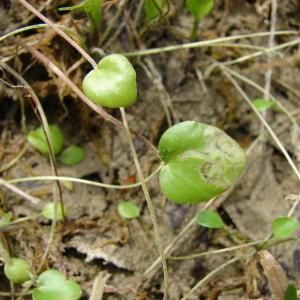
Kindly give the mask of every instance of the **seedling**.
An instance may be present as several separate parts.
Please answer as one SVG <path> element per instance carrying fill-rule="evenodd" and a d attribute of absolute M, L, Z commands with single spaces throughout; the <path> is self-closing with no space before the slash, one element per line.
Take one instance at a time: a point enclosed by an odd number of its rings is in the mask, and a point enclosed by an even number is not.
<path fill-rule="evenodd" d="M 11 258 L 8 263 L 6 261 L 4 268 L 4 272 L 7 278 L 11 281 L 16 284 L 21 284 L 27 281 L 31 278 L 32 272 L 31 274 L 31 269 L 29 265 L 25 260 L 18 258 Z"/>
<path fill-rule="evenodd" d="M 77 164 L 83 160 L 85 156 L 85 151 L 83 148 L 73 145 L 71 145 L 63 151 L 59 157 L 59 160 L 63 163 L 67 165 L 72 165 Z"/>
<path fill-rule="evenodd" d="M 40 127 L 30 132 L 27 137 L 28 141 L 30 144 L 44 155 L 49 154 L 49 149 L 45 134 L 42 127 Z M 64 141 L 64 137 L 60 129 L 55 125 L 49 125 L 50 139 L 53 149 L 55 155 L 59 154 L 62 149 Z"/>
<path fill-rule="evenodd" d="M 212 228 L 216 229 L 223 228 L 225 225 L 220 215 L 216 212 L 208 210 L 205 210 L 201 212 L 197 215 L 196 222 L 200 225 L 208 228 Z"/>
<path fill-rule="evenodd" d="M 194 23 L 192 31 L 191 38 L 194 39 L 197 37 L 197 31 L 198 25 L 201 19 L 210 13 L 210 12 L 213 8 L 214 4 L 214 0 L 186 0 L 186 7 L 190 13 L 192 13 L 194 17 Z"/>
<path fill-rule="evenodd" d="M 57 10 L 62 11 L 70 11 L 74 12 L 75 15 L 80 13 L 84 11 L 89 18 L 91 22 L 92 26 L 92 30 L 95 32 L 99 31 L 99 29 L 102 19 L 101 10 L 101 6 L 102 0 L 86 0 L 76 5 L 66 7 L 62 7 Z"/>
<path fill-rule="evenodd" d="M 64 215 L 66 216 L 67 213 L 65 207 L 63 211 L 63 209 L 60 203 L 59 203 L 49 202 L 51 203 L 47 203 L 43 208 L 41 212 L 41 215 L 50 220 L 54 220 L 54 215 L 57 221 L 63 219 Z M 56 206 L 56 213 L 54 210 Z"/>
<path fill-rule="evenodd" d="M 284 300 L 297 300 L 297 291 L 296 287 L 292 284 L 289 284 L 285 291 Z"/>
<path fill-rule="evenodd" d="M 131 106 L 135 102 L 137 97 L 136 76 L 135 70 L 126 57 L 116 54 L 112 54 L 102 59 L 97 66 L 97 68 L 88 73 L 83 80 L 83 91 L 89 99 L 97 104 L 106 107 L 115 108 Z"/>
<path fill-rule="evenodd" d="M 118 208 L 117 209 L 120 216 L 126 219 L 131 219 L 138 218 L 140 215 L 140 210 L 138 206 L 132 202 L 128 201 L 125 201 L 118 204 Z"/>
<path fill-rule="evenodd" d="M 161 158 L 165 163 L 160 172 L 159 180 L 162 191 L 168 199 L 180 204 L 189 204 L 207 201 L 223 192 L 234 183 L 244 168 L 246 161 L 245 151 L 230 137 L 223 131 L 213 126 L 192 121 L 186 121 L 169 128 L 162 136 L 158 146 Z"/>
<path fill-rule="evenodd" d="M 272 223 L 272 229 L 274 238 L 278 239 L 290 237 L 289 236 L 299 227 L 299 223 L 297 219 L 292 217 L 282 217 L 275 219 Z"/>
<path fill-rule="evenodd" d="M 40 127 L 28 133 L 27 139 L 30 144 L 44 155 L 49 154 L 49 149 L 45 134 L 42 127 Z M 62 152 L 59 158 L 62 163 L 69 165 L 73 165 L 78 163 L 85 158 L 85 151 L 80 147 L 72 145 L 66 149 Z M 64 136 L 62 132 L 58 126 L 54 125 L 49 125 L 50 136 L 53 149 L 55 155 L 58 155 L 61 151 L 63 147 L 64 140 Z"/>
<path fill-rule="evenodd" d="M 148 24 L 150 22 L 160 15 L 166 3 L 166 1 L 164 0 L 146 0 L 144 5 L 144 9 L 146 14 L 146 20 Z"/>
<path fill-rule="evenodd" d="M 2 211 L 0 214 L 0 229 L 6 227 L 11 221 L 13 216 L 11 212 L 6 213 Z"/>
<path fill-rule="evenodd" d="M 60 299 L 69 300 L 77 300 L 81 297 L 82 293 L 79 285 L 75 282 L 71 280 L 66 280 L 64 274 L 57 270 L 48 270 L 39 275 L 37 282 L 37 287 L 33 290 L 32 294 L 33 300 L 56 300 Z"/>
<path fill-rule="evenodd" d="M 255 99 L 253 102 L 254 107 L 259 111 L 265 111 L 270 108 L 276 105 L 276 101 L 274 100 Z"/>

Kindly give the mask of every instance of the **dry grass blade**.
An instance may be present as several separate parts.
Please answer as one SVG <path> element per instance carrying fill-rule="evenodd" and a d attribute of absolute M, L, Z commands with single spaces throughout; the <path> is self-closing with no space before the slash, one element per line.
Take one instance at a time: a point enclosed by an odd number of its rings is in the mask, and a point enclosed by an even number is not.
<path fill-rule="evenodd" d="M 269 284 L 277 298 L 281 300 L 284 300 L 285 290 L 288 284 L 286 274 L 282 267 L 281 266 L 274 258 L 269 251 L 265 250 L 262 250 L 257 253 L 259 260 L 259 261 L 263 268 L 265 274 L 267 278 Z"/>

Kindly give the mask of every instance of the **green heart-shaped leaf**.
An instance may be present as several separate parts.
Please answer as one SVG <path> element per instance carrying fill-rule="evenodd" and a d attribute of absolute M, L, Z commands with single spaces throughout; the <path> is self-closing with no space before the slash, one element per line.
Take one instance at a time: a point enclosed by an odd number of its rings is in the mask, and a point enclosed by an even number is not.
<path fill-rule="evenodd" d="M 214 3 L 214 1 L 212 0 L 187 0 L 186 2 L 186 6 L 188 10 L 192 13 L 196 20 L 199 21 L 204 17 L 209 14 L 209 12 L 213 9 Z"/>
<path fill-rule="evenodd" d="M 76 164 L 80 162 L 84 159 L 85 155 L 85 151 L 83 148 L 73 145 L 70 146 L 62 152 L 59 158 L 59 160 L 63 163 L 67 165 L 72 165 Z"/>
<path fill-rule="evenodd" d="M 208 200 L 220 194 L 233 184 L 245 167 L 246 158 L 245 151 L 230 137 L 224 132 L 216 127 L 205 124 L 192 121 L 187 121 L 175 125 L 167 130 L 162 136 L 158 146 L 161 158 L 165 163 L 160 172 L 159 180 L 162 191 L 168 199 L 180 204 L 190 204 Z"/>
<path fill-rule="evenodd" d="M 221 217 L 217 212 L 208 210 L 204 210 L 197 215 L 196 222 L 200 225 L 205 227 L 212 228 L 216 229 L 223 228 L 225 225 Z"/>
<path fill-rule="evenodd" d="M 28 142 L 35 148 L 43 154 L 49 154 L 49 149 L 45 134 L 42 127 L 40 127 L 30 132 L 27 137 Z M 53 125 L 49 125 L 50 137 L 50 138 L 55 156 L 56 155 L 60 152 L 63 146 L 64 141 L 64 137 L 61 131 L 57 126 Z"/>
<path fill-rule="evenodd" d="M 89 99 L 99 105 L 106 107 L 113 108 L 126 107 L 131 105 L 135 102 L 137 97 L 136 74 L 133 67 L 126 57 L 118 54 L 112 54 L 102 59 L 97 66 L 97 68 L 88 73 L 83 80 L 83 91 Z"/>
<path fill-rule="evenodd" d="M 297 219 L 292 217 L 282 217 L 275 219 L 272 223 L 272 229 L 274 238 L 278 238 L 278 239 L 282 238 L 286 238 L 290 236 L 297 228 L 299 225 L 299 223 Z"/>
<path fill-rule="evenodd" d="M 11 258 L 9 262 L 5 264 L 4 268 L 4 272 L 7 278 L 16 284 L 21 284 L 29 280 L 31 276 L 31 269 L 29 265 L 25 260 L 18 258 Z"/>
<path fill-rule="evenodd" d="M 82 292 L 78 284 L 71 280 L 66 280 L 63 273 L 57 270 L 48 270 L 39 275 L 37 282 L 37 287 L 33 290 L 32 294 L 33 300 L 78 300 L 81 296 Z"/>
<path fill-rule="evenodd" d="M 140 214 L 140 210 L 138 206 L 134 203 L 130 201 L 124 201 L 118 204 L 118 212 L 123 218 L 130 219 L 138 218 Z"/>

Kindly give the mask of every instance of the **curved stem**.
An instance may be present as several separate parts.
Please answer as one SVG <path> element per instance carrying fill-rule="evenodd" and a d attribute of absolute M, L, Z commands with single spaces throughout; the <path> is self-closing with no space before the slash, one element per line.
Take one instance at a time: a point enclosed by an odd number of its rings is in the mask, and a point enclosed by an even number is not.
<path fill-rule="evenodd" d="M 93 186 L 110 189 L 128 189 L 135 188 L 141 186 L 141 182 L 138 182 L 134 184 L 124 185 L 118 185 L 108 184 L 77 178 L 61 176 L 33 176 L 35 177 L 30 177 L 20 178 L 4 181 L 7 183 L 14 184 L 23 182 L 38 181 L 63 181 L 72 182 L 90 185 Z M 145 177 L 145 182 L 147 182 L 155 176 L 161 169 L 163 165 L 162 163 L 155 171 L 146 178 Z M 5 184 L 0 179 L 0 185 L 1 185 Z"/>
<path fill-rule="evenodd" d="M 96 63 L 87 53 L 83 48 L 79 45 L 71 38 L 66 34 L 51 21 L 25 0 L 17 0 L 35 15 L 52 28 L 55 32 L 62 37 L 76 49 L 86 60 L 90 62 L 91 66 L 92 65 L 95 69 L 97 65 Z"/>
<path fill-rule="evenodd" d="M 154 206 L 145 181 L 140 163 L 133 142 L 126 115 L 125 110 L 122 106 L 120 110 L 124 126 L 130 147 L 133 158 L 137 172 L 145 197 L 148 207 L 150 215 L 154 230 L 154 234 L 156 246 L 158 250 L 163 269 L 164 275 L 164 300 L 166 300 L 168 296 L 168 273 L 166 260 L 162 244 L 157 220 Z"/>
<path fill-rule="evenodd" d="M 272 33 L 268 32 L 259 32 L 259 33 L 239 35 L 226 37 L 223 37 L 215 39 L 208 40 L 182 44 L 169 46 L 158 48 L 148 49 L 122 53 L 123 55 L 128 57 L 133 56 L 141 56 L 157 54 L 185 49 L 189 49 L 209 46 L 213 44 L 226 42 L 245 38 L 258 37 L 268 36 Z M 282 35 L 297 34 L 297 32 L 295 31 L 278 31 L 273 33 L 276 35 Z"/>
<path fill-rule="evenodd" d="M 236 262 L 242 258 L 240 257 L 235 257 L 231 259 L 220 265 L 215 269 L 209 273 L 196 284 L 185 296 L 180 299 L 182 300 L 186 300 L 190 298 L 194 292 L 202 286 L 206 281 L 210 279 L 225 268 L 230 265 Z"/>

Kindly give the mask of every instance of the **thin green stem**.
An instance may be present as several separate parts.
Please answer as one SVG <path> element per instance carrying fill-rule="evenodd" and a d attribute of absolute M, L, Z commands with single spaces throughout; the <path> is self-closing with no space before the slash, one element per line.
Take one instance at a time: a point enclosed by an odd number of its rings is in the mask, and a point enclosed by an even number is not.
<path fill-rule="evenodd" d="M 241 257 L 235 257 L 231 259 L 220 265 L 216 268 L 210 272 L 195 285 L 181 300 L 186 300 L 190 298 L 194 292 L 206 283 L 209 279 L 213 278 L 216 274 L 220 272 L 228 266 L 233 264 L 241 259 Z"/>
<path fill-rule="evenodd" d="M 8 226 L 13 225 L 19 224 L 30 220 L 33 220 L 39 217 L 40 216 L 41 216 L 40 212 L 39 214 L 37 214 L 30 216 L 20 218 L 15 220 L 11 222 L 10 222 Z"/>
<path fill-rule="evenodd" d="M 228 72 L 229 73 L 242 81 L 248 84 L 256 89 L 261 92 L 264 92 L 264 88 L 252 80 L 247 77 L 242 75 L 239 73 L 223 65 L 223 69 L 224 67 Z M 298 125 L 292 114 L 288 111 L 282 103 L 271 94 L 269 94 L 271 100 L 275 100 L 276 102 L 276 104 L 288 118 L 297 129 L 298 130 L 300 130 Z"/>
<path fill-rule="evenodd" d="M 275 133 L 272 129 L 267 122 L 255 107 L 247 95 L 242 89 L 239 85 L 225 69 L 223 68 L 223 71 L 226 76 L 232 83 L 240 94 L 241 94 L 244 99 L 250 106 L 254 112 L 263 124 L 277 145 L 290 165 L 296 176 L 297 176 L 298 180 L 300 180 L 300 173 L 298 169 L 287 151 Z M 287 215 L 289 217 L 293 214 L 298 205 L 300 201 L 300 199 L 297 199 L 293 204 Z"/>
<path fill-rule="evenodd" d="M 10 161 L 4 165 L 0 168 L 0 173 L 4 172 L 5 171 L 15 165 L 24 154 L 26 151 L 28 146 L 27 145 L 26 143 L 24 146 L 18 154 Z"/>
<path fill-rule="evenodd" d="M 172 256 L 168 257 L 168 259 L 173 260 L 183 260 L 192 259 L 205 256 L 230 252 L 245 248 L 261 244 L 266 242 L 266 240 L 264 238 L 263 240 L 255 241 L 247 243 L 226 248 L 213 250 L 197 253 L 184 256 Z"/>
<path fill-rule="evenodd" d="M 32 196 L 29 194 L 21 190 L 17 187 L 11 184 L 4 180 L 5 179 L 0 178 L 0 186 L 2 186 L 14 193 L 21 197 L 25 199 L 34 205 L 38 205 L 40 203 L 40 199 L 36 197 Z"/>
<path fill-rule="evenodd" d="M 198 33 L 198 29 L 199 21 L 195 18 L 194 17 L 193 25 L 191 33 L 191 40 L 196 40 L 197 38 Z"/>
<path fill-rule="evenodd" d="M 90 62 L 91 66 L 92 65 L 95 69 L 97 65 L 93 59 L 88 55 L 87 55 L 86 51 L 71 38 L 63 31 L 55 25 L 55 24 L 42 14 L 35 8 L 29 3 L 25 0 L 17 0 L 30 11 L 44 22 L 50 26 L 55 32 L 62 37 L 76 49 L 86 60 Z"/>
<path fill-rule="evenodd" d="M 223 71 L 227 78 L 230 80 L 237 90 L 242 96 L 252 109 L 259 119 L 263 124 L 277 145 L 283 154 L 293 170 L 299 180 L 300 180 L 300 173 L 298 169 L 292 159 L 283 145 L 273 130 L 267 122 L 253 104 L 249 97 L 247 95 L 241 88 L 238 84 L 227 71 L 223 67 Z M 219 66 L 222 68 L 222 65 Z M 294 201 L 297 202 L 299 201 Z"/>
<path fill-rule="evenodd" d="M 157 54 L 174 51 L 186 49 L 198 48 L 203 47 L 209 46 L 213 44 L 221 43 L 231 41 L 237 40 L 245 38 L 261 37 L 270 35 L 270 32 L 261 32 L 259 33 L 250 34 L 231 36 L 208 40 L 182 44 L 178 45 L 169 46 L 158 48 L 148 49 L 129 52 L 122 53 L 123 55 L 128 57 L 133 56 L 141 56 Z M 293 35 L 298 33 L 294 31 L 293 31 L 278 31 L 273 34 L 278 35 Z"/>
<path fill-rule="evenodd" d="M 134 19 L 135 27 L 138 27 L 138 23 L 140 19 L 142 11 L 144 6 L 145 0 L 140 0 L 142 1 L 139 1 L 135 16 L 134 15 Z"/>
<path fill-rule="evenodd" d="M 109 189 L 129 189 L 139 187 L 141 186 L 141 182 L 138 182 L 134 184 L 124 185 L 119 185 L 107 184 L 88 180 L 77 178 L 61 176 L 33 176 L 35 177 L 31 177 L 19 178 L 5 181 L 8 183 L 13 184 L 24 182 L 37 181 L 63 181 L 79 183 Z M 145 182 L 147 182 L 155 176 L 161 169 L 163 165 L 162 163 L 155 171 L 146 178 L 145 177 Z M 0 181 L 0 185 L 4 183 Z"/>
<path fill-rule="evenodd" d="M 36 24 L 34 25 L 26 26 L 15 30 L 8 33 L 0 37 L 0 42 L 8 38 L 24 32 L 26 31 L 39 29 L 48 28 L 49 26 L 49 24 Z M 83 40 L 79 34 L 69 28 L 65 27 L 66 26 L 58 25 L 56 23 L 55 27 L 56 26 L 64 31 L 65 31 L 76 37 L 82 44 L 84 43 Z"/>
<path fill-rule="evenodd" d="M 126 115 L 124 108 L 120 108 L 121 115 L 128 140 L 131 151 L 137 172 L 145 197 L 148 207 L 150 215 L 154 230 L 155 243 L 159 253 L 161 262 L 163 267 L 164 277 L 164 295 L 163 299 L 166 300 L 168 296 L 168 273 L 166 260 L 161 240 L 159 228 L 157 220 L 154 206 L 145 181 L 143 173 L 133 142 Z"/>

